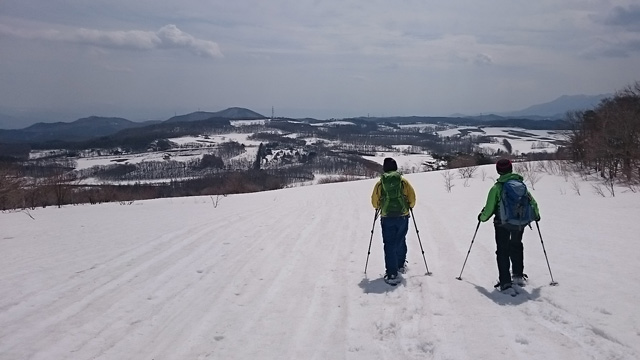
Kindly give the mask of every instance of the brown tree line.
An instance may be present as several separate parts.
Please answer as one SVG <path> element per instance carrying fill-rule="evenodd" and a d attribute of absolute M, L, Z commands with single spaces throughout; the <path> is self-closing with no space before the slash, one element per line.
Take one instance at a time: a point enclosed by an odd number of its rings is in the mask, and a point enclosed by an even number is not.
<path fill-rule="evenodd" d="M 568 117 L 573 126 L 569 136 L 569 147 L 573 160 L 584 169 L 597 171 L 602 178 L 610 182 L 621 181 L 632 183 L 637 183 L 640 179 L 640 82 L 635 83 L 616 93 L 613 97 L 605 99 L 593 110 L 570 113 Z"/>

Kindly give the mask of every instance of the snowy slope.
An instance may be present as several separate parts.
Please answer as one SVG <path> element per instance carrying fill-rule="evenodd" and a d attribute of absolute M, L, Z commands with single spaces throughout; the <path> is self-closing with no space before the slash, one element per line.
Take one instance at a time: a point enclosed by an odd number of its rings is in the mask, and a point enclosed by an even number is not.
<path fill-rule="evenodd" d="M 440 172 L 407 175 L 418 193 L 415 217 L 431 276 L 427 275 L 413 223 L 408 237 L 410 269 L 401 286 L 389 287 L 379 279 L 384 270 L 379 223 L 375 227 L 367 274 L 363 274 L 374 215 L 369 199 L 374 180 L 311 186 L 225 197 L 214 207 L 215 198 L 201 197 L 151 200 L 128 205 L 110 204 L 39 209 L 24 213 L 0 213 L 0 359 L 477 359 L 640 359 L 640 282 L 637 260 L 640 248 L 639 195 L 619 188 L 615 198 L 597 196 L 583 180 L 580 197 L 562 177 L 545 174 L 535 186 L 534 194 L 541 206 L 541 230 L 557 288 L 548 285 L 551 280 L 537 231 L 525 231 L 525 271 L 532 281 L 517 298 L 494 292 L 492 286 L 497 276 L 492 224 L 481 224 L 460 282 L 456 280 L 468 250 L 491 180 L 472 179 L 466 186 L 457 178 L 451 193 L 446 192 Z"/>

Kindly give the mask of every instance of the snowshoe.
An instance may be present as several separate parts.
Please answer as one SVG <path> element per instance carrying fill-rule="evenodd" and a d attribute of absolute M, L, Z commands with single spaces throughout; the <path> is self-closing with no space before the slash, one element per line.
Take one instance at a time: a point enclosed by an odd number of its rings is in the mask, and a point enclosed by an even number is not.
<path fill-rule="evenodd" d="M 401 279 L 396 275 L 385 275 L 384 277 L 384 281 L 388 284 L 394 286 L 395 286 L 401 282 Z"/>
<path fill-rule="evenodd" d="M 528 276 L 525 274 L 520 275 L 522 276 L 514 276 L 513 279 L 513 283 L 519 286 L 524 286 L 527 284 Z"/>
<path fill-rule="evenodd" d="M 515 288 L 514 289 L 511 283 L 505 283 L 507 284 L 503 284 L 499 285 L 500 292 L 511 296 L 516 296 L 518 293 Z"/>

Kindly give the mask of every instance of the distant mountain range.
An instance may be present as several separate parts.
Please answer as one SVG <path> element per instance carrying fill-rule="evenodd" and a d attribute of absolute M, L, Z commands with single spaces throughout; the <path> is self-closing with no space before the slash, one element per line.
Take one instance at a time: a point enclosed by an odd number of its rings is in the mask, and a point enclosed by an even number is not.
<path fill-rule="evenodd" d="M 158 124 L 202 121 L 213 119 L 224 119 L 228 120 L 241 119 L 265 119 L 263 115 L 247 109 L 234 107 L 218 112 L 204 112 L 200 111 L 184 115 L 176 116 L 164 121 L 155 121 L 135 122 L 121 118 L 101 117 L 95 116 L 84 118 L 68 123 L 63 122 L 47 123 L 37 123 L 23 129 L 0 130 L 0 142 L 15 143 L 31 143 L 53 141 L 83 141 L 98 137 L 109 136 L 128 129 L 141 128 Z"/>
<path fill-rule="evenodd" d="M 263 119 L 267 117 L 248 109 L 237 107 L 233 107 L 217 112 L 211 112 L 199 111 L 183 115 L 175 116 L 163 121 L 155 121 L 135 122 L 122 118 L 93 116 L 76 120 L 72 122 L 37 123 L 23 129 L 0 130 L 0 143 L 32 143 L 58 140 L 69 141 L 84 141 L 94 138 L 112 135 L 124 130 L 144 127 L 156 124 L 190 122 L 217 119 L 233 120 L 238 119 Z M 452 121 L 460 121 L 460 119 L 469 119 L 486 122 L 490 122 L 519 119 L 536 120 L 552 120 L 563 119 L 568 111 L 585 110 L 596 107 L 601 100 L 611 96 L 610 94 L 592 95 L 584 95 L 562 96 L 550 102 L 531 106 L 525 109 L 518 111 L 472 116 L 458 114 L 450 116 Z M 412 117 L 405 117 L 399 121 L 410 121 Z M 3 124 L 3 118 L 0 114 L 0 129 Z M 438 121 L 444 121 L 448 118 L 444 117 Z M 435 117 L 430 120 L 439 120 Z M 417 117 L 422 119 L 427 117 Z"/>
<path fill-rule="evenodd" d="M 604 99 L 612 96 L 612 94 L 602 94 L 598 95 L 563 95 L 552 101 L 545 103 L 534 105 L 522 110 L 502 113 L 497 113 L 497 115 L 509 117 L 529 117 L 536 116 L 551 119 L 560 119 L 565 117 L 568 111 L 576 111 L 592 109 L 594 108 Z"/>
<path fill-rule="evenodd" d="M 480 115 L 456 114 L 452 114 L 451 117 L 464 118 L 472 118 L 480 120 L 498 120 L 508 118 L 513 119 L 524 118 L 532 120 L 557 120 L 566 118 L 566 112 L 586 110 L 595 108 L 603 99 L 614 96 L 611 94 L 602 94 L 598 95 L 563 95 L 552 101 L 545 103 L 533 105 L 522 110 L 506 112 L 494 112 Z"/>

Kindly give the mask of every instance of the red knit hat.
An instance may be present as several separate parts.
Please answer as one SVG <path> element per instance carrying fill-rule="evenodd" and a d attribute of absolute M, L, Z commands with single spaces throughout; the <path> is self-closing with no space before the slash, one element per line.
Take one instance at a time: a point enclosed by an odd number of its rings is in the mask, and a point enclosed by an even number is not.
<path fill-rule="evenodd" d="M 506 159 L 500 159 L 496 164 L 496 168 L 497 172 L 501 175 L 505 174 L 513 172 L 512 171 L 512 164 L 510 160 Z"/>

